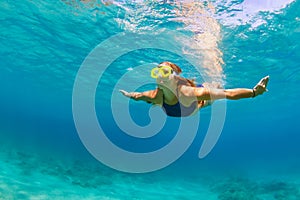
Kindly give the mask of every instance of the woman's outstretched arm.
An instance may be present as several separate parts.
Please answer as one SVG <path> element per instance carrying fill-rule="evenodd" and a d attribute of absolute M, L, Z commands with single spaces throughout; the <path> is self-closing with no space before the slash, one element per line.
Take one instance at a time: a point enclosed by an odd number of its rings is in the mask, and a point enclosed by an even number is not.
<path fill-rule="evenodd" d="M 131 98 L 138 101 L 139 100 L 145 101 L 149 103 L 159 104 L 160 102 L 160 96 L 162 99 L 162 91 L 158 90 L 160 89 L 154 89 L 156 90 L 152 90 L 143 92 L 128 92 L 124 90 L 118 90 L 125 96 Z"/>
<path fill-rule="evenodd" d="M 198 100 L 208 100 L 227 99 L 236 100 L 244 98 L 250 98 L 263 94 L 263 93 L 268 90 L 266 88 L 269 80 L 269 76 L 267 76 L 262 79 L 259 82 L 253 89 L 242 88 L 230 89 L 218 89 L 200 88 L 182 87 L 182 92 L 188 96 L 193 96 L 197 97 Z"/>

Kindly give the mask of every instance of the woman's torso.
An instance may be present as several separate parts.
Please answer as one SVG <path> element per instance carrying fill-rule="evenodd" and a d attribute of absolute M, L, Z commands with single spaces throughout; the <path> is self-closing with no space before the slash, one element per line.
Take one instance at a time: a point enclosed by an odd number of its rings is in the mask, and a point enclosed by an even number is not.
<path fill-rule="evenodd" d="M 168 116 L 178 117 L 189 116 L 193 114 L 200 107 L 198 106 L 204 103 L 198 101 L 196 97 L 189 97 L 181 92 L 181 86 L 179 85 L 176 90 L 174 96 L 170 97 L 169 99 L 165 97 L 164 92 L 162 95 L 162 100 L 161 105 L 163 109 Z"/>

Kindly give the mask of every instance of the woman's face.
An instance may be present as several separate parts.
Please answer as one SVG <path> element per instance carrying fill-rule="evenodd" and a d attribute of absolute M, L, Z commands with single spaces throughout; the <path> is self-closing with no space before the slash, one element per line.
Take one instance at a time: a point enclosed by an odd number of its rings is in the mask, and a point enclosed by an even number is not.
<path fill-rule="evenodd" d="M 156 79 L 156 83 L 159 85 L 164 86 L 169 86 L 169 87 L 174 85 L 175 83 L 176 85 L 175 75 L 173 74 L 171 74 L 167 77 L 159 77 Z"/>
<path fill-rule="evenodd" d="M 152 78 L 156 78 L 156 82 L 159 86 L 163 87 L 164 86 L 169 87 L 173 86 L 174 83 L 176 83 L 175 77 L 174 79 L 176 73 L 175 73 L 173 68 L 171 66 L 165 65 L 159 65 L 151 70 L 151 76 Z"/>

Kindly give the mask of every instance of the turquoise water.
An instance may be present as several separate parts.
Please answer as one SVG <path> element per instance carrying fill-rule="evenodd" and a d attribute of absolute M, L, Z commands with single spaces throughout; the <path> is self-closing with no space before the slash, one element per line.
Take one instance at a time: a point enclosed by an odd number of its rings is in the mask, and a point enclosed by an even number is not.
<path fill-rule="evenodd" d="M 0 118 L 0 199 L 206 199 L 262 199 L 271 200 L 276 199 L 293 200 L 300 199 L 300 141 L 299 110 L 298 106 L 300 75 L 299 34 L 300 30 L 299 1 L 283 1 L 259 3 L 255 1 L 214 1 L 189 7 L 190 11 L 195 9 L 195 13 L 181 15 L 175 10 L 183 11 L 184 4 L 177 4 L 173 2 L 138 2 L 132 3 L 116 2 L 105 5 L 100 2 L 81 3 L 77 1 L 13 1 L 5 0 L 0 3 L 1 34 L 0 51 L 0 87 L 1 91 Z M 226 116 L 221 136 L 212 151 L 203 159 L 199 159 L 198 153 L 209 124 L 211 113 L 211 108 L 201 109 L 199 127 L 192 143 L 179 159 L 163 169 L 147 173 L 126 173 L 115 170 L 101 163 L 90 154 L 81 141 L 73 119 L 72 100 L 74 82 L 85 59 L 96 46 L 123 32 L 127 38 L 113 43 L 117 49 L 125 50 L 135 44 L 145 45 L 141 40 L 133 41 L 128 38 L 128 34 L 137 34 L 147 41 L 148 37 L 158 40 L 161 33 L 171 36 L 160 38 L 159 44 L 169 47 L 165 49 L 145 48 L 136 49 L 116 58 L 105 71 L 98 84 L 95 96 L 95 109 L 100 123 L 109 138 L 125 150 L 136 152 L 146 152 L 158 150 L 174 138 L 180 119 L 167 118 L 167 123 L 160 133 L 151 138 L 139 139 L 126 136 L 113 118 L 111 107 L 112 92 L 119 89 L 129 90 L 137 85 L 141 86 L 138 90 L 153 88 L 153 83 L 148 72 L 154 64 L 168 59 L 183 68 L 183 76 L 196 78 L 197 82 L 218 80 L 225 88 L 244 87 L 253 87 L 263 76 L 271 75 L 267 93 L 254 99 L 246 99 L 238 101 L 226 101 Z M 148 112 L 150 105 L 143 103 L 130 101 L 129 108 L 132 119 L 140 126 L 145 126 L 151 122 Z M 104 63 L 111 54 L 116 53 L 111 47 L 95 60 Z M 174 54 L 175 49 L 168 46 L 175 43 L 184 55 L 195 59 L 193 64 L 184 57 Z M 124 107 L 126 99 L 120 95 L 114 103 Z M 116 87 L 118 81 L 128 72 L 129 78 Z M 202 15 L 207 15 L 213 20 L 203 21 Z M 204 14 L 196 11 L 202 5 Z M 169 34 L 170 31 L 178 31 L 179 35 Z M 215 13 L 209 8 L 211 4 L 215 9 Z M 211 43 L 200 43 L 204 41 L 214 41 Z M 195 67 L 200 71 L 195 75 Z M 91 78 L 85 77 L 88 84 Z M 185 134 L 192 134 L 187 129 Z M 148 82 L 142 86 L 141 82 Z M 217 59 L 211 59 L 209 55 Z"/>

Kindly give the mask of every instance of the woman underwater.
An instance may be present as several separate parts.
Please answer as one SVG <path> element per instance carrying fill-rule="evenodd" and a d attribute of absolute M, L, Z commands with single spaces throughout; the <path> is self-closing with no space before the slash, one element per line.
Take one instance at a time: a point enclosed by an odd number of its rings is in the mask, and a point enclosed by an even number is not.
<path fill-rule="evenodd" d="M 228 89 L 223 89 L 219 87 L 212 88 L 205 84 L 196 86 L 193 81 L 179 76 L 182 71 L 180 67 L 173 63 L 164 61 L 156 67 L 152 69 L 151 74 L 152 78 L 156 78 L 157 89 L 143 92 L 129 92 L 122 90 L 119 91 L 125 96 L 137 100 L 141 100 L 156 105 L 160 105 L 168 116 L 179 117 L 189 116 L 195 113 L 200 109 L 211 104 L 214 100 L 223 99 L 237 100 L 244 98 L 252 98 L 262 94 L 268 90 L 266 88 L 269 80 L 269 76 L 263 77 L 253 89 L 242 88 Z"/>

